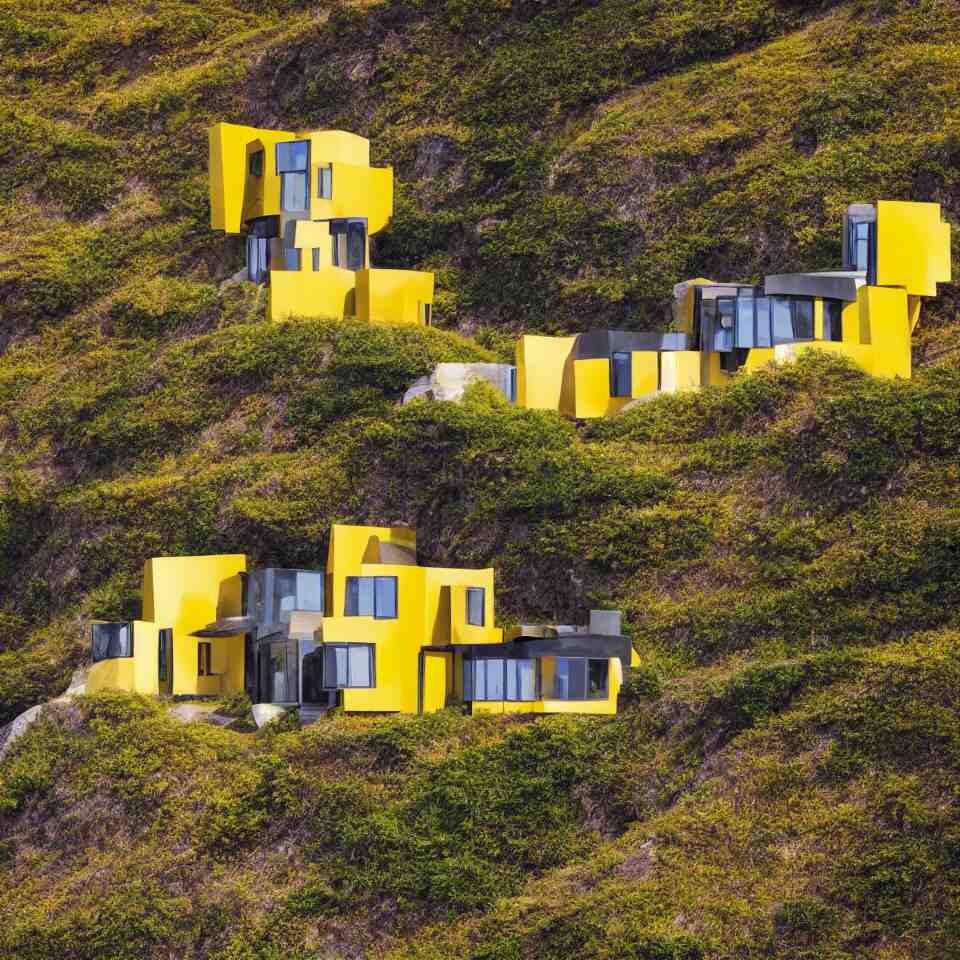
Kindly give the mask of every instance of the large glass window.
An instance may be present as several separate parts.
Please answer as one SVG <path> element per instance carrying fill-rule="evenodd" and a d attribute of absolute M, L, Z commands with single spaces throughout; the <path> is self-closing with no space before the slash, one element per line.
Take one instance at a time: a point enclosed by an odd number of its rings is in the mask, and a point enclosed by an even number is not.
<path fill-rule="evenodd" d="M 294 141 L 276 144 L 276 158 L 277 172 L 281 178 L 281 209 L 288 212 L 300 212 L 308 209 L 309 151 L 309 141 Z"/>
<path fill-rule="evenodd" d="M 843 340 L 842 321 L 843 302 L 838 300 L 831 300 L 829 299 L 824 301 L 824 323 L 823 340 L 828 341 L 840 342 Z"/>
<path fill-rule="evenodd" d="M 849 242 L 852 255 L 852 268 L 857 271 L 868 271 L 870 264 L 871 230 L 873 225 L 869 222 L 853 221 L 850 225 L 851 236 Z"/>
<path fill-rule="evenodd" d="M 91 649 L 93 662 L 109 659 L 129 657 L 134 656 L 133 641 L 133 627 L 131 623 L 96 623 L 91 626 Z"/>
<path fill-rule="evenodd" d="M 301 251 L 299 248 L 287 247 L 284 250 L 285 269 L 289 271 L 299 271 L 301 267 Z"/>
<path fill-rule="evenodd" d="M 370 688 L 375 686 L 374 648 L 372 644 L 352 644 L 325 644 L 323 648 L 323 688 L 328 689 L 357 688 Z"/>
<path fill-rule="evenodd" d="M 463 666 L 463 679 L 464 699 L 468 701 L 512 701 L 523 702 L 538 699 L 538 659 L 520 660 L 497 658 L 465 660 Z"/>
<path fill-rule="evenodd" d="M 812 340 L 814 336 L 814 304 L 812 299 L 800 298 L 793 301 L 794 314 L 793 325 L 793 340 Z"/>
<path fill-rule="evenodd" d="M 480 626 L 484 626 L 485 616 L 485 588 L 467 588 L 466 595 L 466 622 L 471 625 Z"/>
<path fill-rule="evenodd" d="M 274 571 L 274 612 L 278 623 L 289 623 L 291 612 L 295 610 L 323 613 L 324 609 L 324 573 L 313 571 L 278 570 Z"/>
<path fill-rule="evenodd" d="M 630 397 L 632 393 L 631 357 L 628 352 L 614 352 L 612 358 L 612 382 L 611 397 Z"/>
<path fill-rule="evenodd" d="M 553 664 L 553 690 L 552 695 L 554 699 L 575 700 L 604 699 L 608 696 L 609 662 L 605 659 L 573 658 L 555 657 Z"/>
<path fill-rule="evenodd" d="M 346 585 L 345 616 L 372 616 L 379 619 L 392 619 L 398 617 L 398 589 L 397 578 L 393 576 L 377 576 L 375 577 L 347 577 Z"/>
<path fill-rule="evenodd" d="M 756 330 L 755 347 L 768 348 L 773 345 L 771 329 L 771 317 L 770 300 L 766 297 L 759 297 L 754 300 L 756 313 Z"/>

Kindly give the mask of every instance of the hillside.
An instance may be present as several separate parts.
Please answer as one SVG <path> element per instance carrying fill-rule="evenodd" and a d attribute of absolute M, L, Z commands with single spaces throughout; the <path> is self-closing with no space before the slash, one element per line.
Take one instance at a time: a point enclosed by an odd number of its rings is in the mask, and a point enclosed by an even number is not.
<path fill-rule="evenodd" d="M 576 427 L 551 414 L 514 409 L 478 386 L 463 404 L 396 405 L 406 386 L 441 361 L 508 357 L 517 331 L 662 326 L 672 283 L 692 275 L 751 280 L 773 270 L 829 268 L 839 261 L 838 215 L 849 201 L 882 197 L 936 200 L 960 223 L 959 11 L 953 2 L 452 1 L 301 5 L 267 0 L 95 4 L 1 0 L 0 262 L 0 723 L 60 692 L 86 655 L 87 620 L 135 616 L 143 559 L 161 553 L 244 551 L 257 563 L 320 565 L 331 521 L 414 524 L 423 562 L 498 567 L 499 618 L 578 619 L 591 606 L 620 605 L 644 665 L 628 681 L 624 712 L 607 719 L 335 718 L 302 731 L 248 733 L 177 724 L 155 703 L 109 694 L 55 709 L 0 766 L 0 957 L 267 960 L 373 956 L 487 960 L 952 957 L 960 940 L 960 722 L 956 604 L 960 595 L 960 331 L 954 286 L 925 309 L 912 383 L 879 382 L 826 357 L 740 379 L 728 390 L 663 398 L 615 419 Z M 437 330 L 402 329 L 323 321 L 270 325 L 252 285 L 218 288 L 243 262 L 240 245 L 208 231 L 205 127 L 217 119 L 291 127 L 343 127 L 370 137 L 376 161 L 396 164 L 400 191 L 393 229 L 377 241 L 374 263 L 432 268 L 438 274 Z"/>

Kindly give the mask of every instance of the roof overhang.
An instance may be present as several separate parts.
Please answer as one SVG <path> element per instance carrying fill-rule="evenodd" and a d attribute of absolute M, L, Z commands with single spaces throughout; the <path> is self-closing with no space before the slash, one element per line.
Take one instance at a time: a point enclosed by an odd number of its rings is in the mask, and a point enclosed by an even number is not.
<path fill-rule="evenodd" d="M 783 295 L 804 296 L 855 302 L 857 298 L 857 290 L 867 281 L 865 272 L 845 271 L 830 271 L 831 272 L 785 274 L 766 276 L 764 283 L 764 291 L 766 296 Z"/>
<path fill-rule="evenodd" d="M 229 617 L 219 619 L 198 630 L 191 632 L 191 636 L 211 638 L 235 636 L 251 632 L 257 625 L 255 619 L 248 617 Z"/>

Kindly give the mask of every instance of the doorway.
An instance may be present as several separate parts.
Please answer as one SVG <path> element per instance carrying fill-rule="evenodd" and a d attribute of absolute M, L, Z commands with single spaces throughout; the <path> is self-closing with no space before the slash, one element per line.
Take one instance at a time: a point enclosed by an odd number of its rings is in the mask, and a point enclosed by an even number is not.
<path fill-rule="evenodd" d="M 171 695 L 173 687 L 173 629 L 159 629 L 158 636 L 158 691 L 160 695 Z"/>

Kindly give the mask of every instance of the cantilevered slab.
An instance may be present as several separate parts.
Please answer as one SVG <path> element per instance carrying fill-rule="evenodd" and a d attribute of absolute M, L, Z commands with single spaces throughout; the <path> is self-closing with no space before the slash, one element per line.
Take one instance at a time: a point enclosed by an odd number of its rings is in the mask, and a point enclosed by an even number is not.
<path fill-rule="evenodd" d="M 790 295 L 842 300 L 848 302 L 856 302 L 858 289 L 866 282 L 866 272 L 844 271 L 830 271 L 826 272 L 773 275 L 765 277 L 764 290 L 766 295 Z"/>

